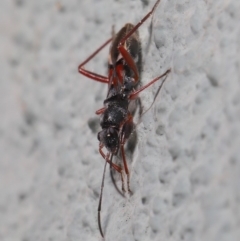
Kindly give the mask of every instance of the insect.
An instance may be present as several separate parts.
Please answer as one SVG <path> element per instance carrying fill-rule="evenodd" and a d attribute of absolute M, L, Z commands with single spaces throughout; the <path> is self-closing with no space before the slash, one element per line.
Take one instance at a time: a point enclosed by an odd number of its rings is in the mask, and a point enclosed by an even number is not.
<path fill-rule="evenodd" d="M 116 34 L 115 34 L 102 45 L 84 61 L 79 65 L 78 70 L 81 74 L 93 80 L 103 83 L 108 84 L 108 90 L 106 99 L 104 101 L 104 107 L 96 111 L 96 115 L 101 115 L 100 122 L 102 130 L 98 133 L 99 147 L 99 152 L 105 160 L 105 164 L 103 174 L 98 209 L 98 225 L 102 237 L 104 237 L 101 224 L 101 218 L 100 216 L 105 173 L 107 162 L 116 172 L 120 173 L 122 182 L 122 191 L 125 192 L 124 183 L 124 172 L 127 177 L 127 188 L 130 193 L 129 181 L 130 177 L 124 147 L 135 127 L 133 120 L 134 114 L 136 110 L 136 106 L 140 104 L 138 94 L 160 79 L 165 77 L 157 91 L 158 94 L 168 74 L 171 70 L 169 69 L 163 74 L 153 79 L 147 84 L 143 86 L 140 85 L 142 66 L 142 60 L 141 43 L 139 37 L 138 29 L 153 13 L 161 0 L 157 0 L 151 11 L 147 13 L 141 21 L 135 25 L 128 23 Z M 103 76 L 85 69 L 84 66 L 109 43 L 111 43 L 108 61 L 108 76 Z M 118 165 L 113 162 L 113 157 L 118 155 L 120 153 L 122 159 L 123 165 Z M 102 150 L 105 149 L 106 153 Z"/>

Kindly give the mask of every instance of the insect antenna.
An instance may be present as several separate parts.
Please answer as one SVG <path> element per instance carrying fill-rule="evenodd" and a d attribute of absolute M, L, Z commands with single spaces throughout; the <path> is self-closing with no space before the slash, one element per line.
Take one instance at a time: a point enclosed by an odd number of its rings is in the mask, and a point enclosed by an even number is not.
<path fill-rule="evenodd" d="M 106 168 L 107 162 L 106 160 L 104 167 L 102 179 L 101 190 L 99 199 L 98 212 L 98 226 L 102 237 L 104 237 L 101 224 L 101 209 L 102 199 L 103 191 L 104 183 Z M 111 156 L 111 161 L 112 159 L 113 153 Z"/>
<path fill-rule="evenodd" d="M 151 109 L 153 105 L 156 100 L 157 96 L 158 96 L 161 89 L 162 89 L 163 85 L 167 78 L 167 75 L 166 75 L 162 82 L 158 88 L 158 89 L 155 94 L 154 98 L 150 106 L 151 107 L 146 108 L 148 109 L 146 110 L 142 113 L 141 117 L 145 114 Z"/>

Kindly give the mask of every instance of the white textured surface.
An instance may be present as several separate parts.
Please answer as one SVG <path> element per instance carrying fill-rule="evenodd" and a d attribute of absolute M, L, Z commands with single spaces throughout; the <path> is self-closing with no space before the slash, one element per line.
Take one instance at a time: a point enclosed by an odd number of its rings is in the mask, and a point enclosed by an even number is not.
<path fill-rule="evenodd" d="M 154 106 L 144 117 L 138 128 L 139 138 L 138 149 L 131 165 L 131 185 L 134 195 L 124 199 L 117 194 L 107 174 L 104 192 L 102 216 L 105 240 L 130 241 L 146 241 L 150 240 L 173 241 L 181 240 L 196 241 L 240 241 L 240 53 L 240 0 L 162 0 L 154 16 L 154 31 L 150 51 L 145 58 L 143 82 L 146 83 L 169 67 L 173 70 Z M 0 48 L 1 52 L 0 107 L 0 241 L 77 240 L 101 240 L 97 225 L 97 204 L 104 161 L 98 153 L 98 141 L 88 124 L 89 119 L 95 121 L 94 111 L 101 107 L 106 94 L 106 86 L 87 79 L 77 73 L 77 65 L 110 36 L 112 24 L 118 29 L 127 22 L 137 23 L 153 5 L 155 1 L 91 0 L 52 1 L 0 0 Z M 107 50 L 99 54 L 88 66 L 101 74 L 106 73 Z M 152 97 L 152 88 L 143 93 L 143 105 L 148 106 Z M 143 43 L 147 42 L 149 22 L 140 29 Z"/>

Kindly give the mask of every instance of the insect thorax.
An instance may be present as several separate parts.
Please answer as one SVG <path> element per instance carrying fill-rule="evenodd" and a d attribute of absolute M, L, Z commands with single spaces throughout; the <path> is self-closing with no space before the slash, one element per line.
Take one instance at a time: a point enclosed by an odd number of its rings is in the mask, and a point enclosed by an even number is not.
<path fill-rule="evenodd" d="M 105 112 L 103 113 L 101 117 L 100 124 L 102 128 L 107 128 L 111 126 L 117 128 L 115 129 L 119 129 L 121 124 L 126 118 L 128 114 L 128 99 L 126 98 L 121 98 L 123 97 L 119 94 L 109 98 L 104 101 L 104 104 L 106 108 Z"/>

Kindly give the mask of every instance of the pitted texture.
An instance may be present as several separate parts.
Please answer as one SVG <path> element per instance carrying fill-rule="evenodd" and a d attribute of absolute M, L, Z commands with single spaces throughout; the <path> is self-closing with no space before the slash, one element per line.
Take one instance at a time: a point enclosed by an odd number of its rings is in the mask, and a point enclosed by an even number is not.
<path fill-rule="evenodd" d="M 151 44 L 147 53 L 150 20 L 140 28 L 139 35 L 142 42 L 143 62 L 142 83 L 145 84 L 171 67 L 172 71 L 152 108 L 143 117 L 141 123 L 137 123 L 138 143 L 133 159 L 128 158 L 131 179 L 130 184 L 133 195 L 123 199 L 114 188 L 107 171 L 102 204 L 102 224 L 106 241 L 151 241 L 204 241 L 240 241 L 240 235 L 240 147 L 240 24 L 240 0 L 205 1 L 201 0 L 162 0 L 153 16 Z M 77 66 L 111 36 L 112 25 L 118 30 L 128 22 L 135 24 L 154 6 L 155 0 L 127 1 L 90 0 L 86 1 L 48 1 L 2 0 L 0 4 L 0 46 L 1 54 L 0 107 L 0 195 L 0 241 L 83 240 L 101 240 L 97 224 L 97 207 L 104 161 L 98 151 L 97 128 L 93 131 L 89 127 L 89 121 L 95 118 L 94 112 L 102 107 L 107 94 L 107 86 L 88 79 L 77 73 Z M 108 47 L 85 67 L 106 76 Z M 141 94 L 142 103 L 145 110 L 151 105 L 158 82 Z M 121 186 L 120 176 L 116 181 Z"/>

